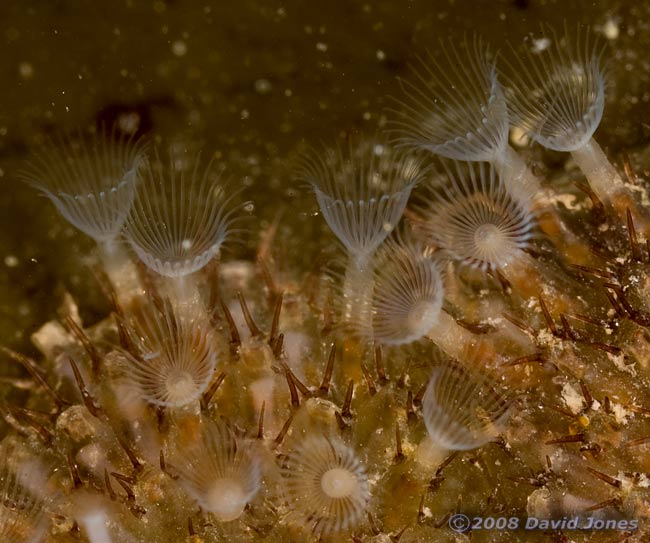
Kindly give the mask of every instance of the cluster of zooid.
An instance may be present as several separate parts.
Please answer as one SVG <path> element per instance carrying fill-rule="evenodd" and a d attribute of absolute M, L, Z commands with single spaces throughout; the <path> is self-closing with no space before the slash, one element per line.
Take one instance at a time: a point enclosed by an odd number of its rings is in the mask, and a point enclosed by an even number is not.
<path fill-rule="evenodd" d="M 510 62 L 503 87 L 495 61 L 478 38 L 460 49 L 446 47 L 416 68 L 392 128 L 400 146 L 370 140 L 342 149 L 313 151 L 303 161 L 299 176 L 311 184 L 326 222 L 349 255 L 340 284 L 340 316 L 347 333 L 384 345 L 402 345 L 428 337 L 453 356 L 469 334 L 444 312 L 440 256 L 477 270 L 509 272 L 514 266 L 528 266 L 526 251 L 532 236 L 539 182 L 508 143 L 511 120 L 541 145 L 572 153 L 599 198 L 607 203 L 627 189 L 592 137 L 603 113 L 605 88 L 598 49 L 590 46 L 590 33 L 538 41 L 525 59 Z M 200 297 L 195 273 L 217 256 L 224 241 L 233 233 L 241 206 L 232 205 L 238 196 L 213 167 L 171 151 L 168 165 L 156 155 L 148 159 L 145 145 L 103 134 L 89 141 L 45 146 L 23 176 L 50 199 L 65 218 L 98 242 L 107 272 L 123 307 L 132 308 L 121 321 L 134 349 L 124 352 L 123 374 L 141 402 L 176 409 L 195 404 L 213 380 L 218 358 L 216 335 Z M 367 472 L 356 450 L 337 435 L 313 435 L 296 446 L 285 458 L 282 471 L 292 517 L 323 534 L 352 529 L 363 519 L 371 496 Z M 180 482 L 201 507 L 223 521 L 237 520 L 262 486 L 262 468 L 254 447 L 243 447 L 227 424 L 205 421 L 200 437 L 177 447 L 174 465 Z M 430 439 L 441 449 L 462 450 L 481 446 L 495 435 L 507 416 L 508 402 L 487 374 L 454 361 L 435 366 L 421 406 Z M 166 303 L 132 302 L 141 293 L 137 271 L 120 242 L 124 238 L 143 263 L 161 277 Z M 455 161 L 442 162 L 443 176 L 425 166 L 424 150 Z M 416 184 L 419 194 L 411 209 L 411 228 L 397 226 Z M 79 518 L 92 540 L 92 521 Z"/>

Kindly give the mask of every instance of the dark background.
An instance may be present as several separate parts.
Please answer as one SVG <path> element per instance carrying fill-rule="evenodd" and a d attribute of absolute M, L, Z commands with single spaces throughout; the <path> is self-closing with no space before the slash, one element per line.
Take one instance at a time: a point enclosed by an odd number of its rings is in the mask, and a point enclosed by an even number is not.
<path fill-rule="evenodd" d="M 16 172 L 45 135 L 119 122 L 133 122 L 140 132 L 199 143 L 206 153 L 216 153 L 256 205 L 249 240 L 230 257 L 252 257 L 259 235 L 273 219 L 280 219 L 276 257 L 299 278 L 323 228 L 312 195 L 291 178 L 295 157 L 306 144 L 330 143 L 343 133 L 375 131 L 382 122 L 389 97 L 401 94 L 396 76 L 407 75 L 409 62 L 427 50 L 435 52 L 439 39 L 461 40 L 467 32 L 477 31 L 498 50 L 538 30 L 542 21 L 557 27 L 585 24 L 606 35 L 612 68 L 605 117 L 596 137 L 613 157 L 624 150 L 641 150 L 649 139 L 643 121 L 648 118 L 650 94 L 650 6 L 648 2 L 491 1 L 473 0 L 379 1 L 331 0 L 326 2 L 146 0 L 2 0 L 0 10 L 0 343 L 30 352 L 29 335 L 42 323 L 54 317 L 64 289 L 73 292 L 88 323 L 100 318 L 108 309 L 87 266 L 94 244 L 59 217 L 51 204 L 15 179 Z M 7 360 L 0 354 L 0 367 Z"/>

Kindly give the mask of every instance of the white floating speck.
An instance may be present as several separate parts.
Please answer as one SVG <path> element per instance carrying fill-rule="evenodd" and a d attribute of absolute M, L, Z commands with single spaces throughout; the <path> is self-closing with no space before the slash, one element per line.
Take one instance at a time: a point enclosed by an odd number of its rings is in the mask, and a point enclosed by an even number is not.
<path fill-rule="evenodd" d="M 19 262 L 18 258 L 14 255 L 7 255 L 4 260 L 5 265 L 10 268 L 12 268 L 18 266 Z"/>
<path fill-rule="evenodd" d="M 608 19 L 602 28 L 602 32 L 605 37 L 610 40 L 614 40 L 618 38 L 620 33 L 620 29 L 616 21 L 612 19 Z"/>
<path fill-rule="evenodd" d="M 550 46 L 551 42 L 549 38 L 543 37 L 545 38 L 535 39 L 533 41 L 533 52 L 537 54 L 538 54 L 545 50 Z"/>
<path fill-rule="evenodd" d="M 21 62 L 18 68 L 19 74 L 22 78 L 27 80 L 32 78 L 34 74 L 34 69 L 32 64 L 28 62 Z"/>
<path fill-rule="evenodd" d="M 172 52 L 175 56 L 180 57 L 184 56 L 187 52 L 187 44 L 182 40 L 177 40 L 173 42 L 172 47 Z"/>
<path fill-rule="evenodd" d="M 272 84 L 268 79 L 262 78 L 255 81 L 254 85 L 255 91 L 259 94 L 263 95 L 268 94 L 272 89 Z"/>

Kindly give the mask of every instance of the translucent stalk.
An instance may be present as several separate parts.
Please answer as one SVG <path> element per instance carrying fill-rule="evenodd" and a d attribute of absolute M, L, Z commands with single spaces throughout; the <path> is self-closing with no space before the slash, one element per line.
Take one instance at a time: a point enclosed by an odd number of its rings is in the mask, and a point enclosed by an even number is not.
<path fill-rule="evenodd" d="M 451 358 L 460 358 L 468 344 L 475 343 L 477 339 L 475 334 L 457 324 L 453 317 L 441 310 L 438 322 L 428 333 L 428 337 L 444 352 Z"/>
<path fill-rule="evenodd" d="M 78 519 L 79 523 L 82 525 L 90 543 L 110 543 L 113 541 L 107 528 L 109 521 L 106 512 L 98 509 L 88 513 Z"/>
<path fill-rule="evenodd" d="M 610 163 L 599 144 L 592 137 L 584 146 L 571 152 L 573 158 L 581 170 L 585 175 L 592 189 L 601 201 L 606 202 L 611 201 L 615 194 L 625 189 L 622 179 L 612 164 Z"/>
<path fill-rule="evenodd" d="M 522 158 L 511 146 L 507 145 L 503 154 L 498 157 L 493 163 L 495 169 L 501 178 L 508 191 L 514 198 L 524 202 L 532 202 L 532 207 L 537 210 L 538 220 L 540 227 L 562 254 L 569 255 L 572 262 L 580 264 L 590 264 L 593 259 L 584 241 L 580 239 L 573 233 L 555 210 L 543 202 L 545 192 L 539 181 Z M 539 214 L 545 214 L 545 220 L 539 220 Z M 563 235 L 557 235 L 559 231 Z"/>
<path fill-rule="evenodd" d="M 510 145 L 506 145 L 503 154 L 497 156 L 493 163 L 494 167 L 504 183 L 509 193 L 514 197 L 520 200 L 526 201 L 542 192 L 542 188 L 538 178 L 534 175 L 525 162 L 517 152 Z"/>
<path fill-rule="evenodd" d="M 438 323 L 430 330 L 427 336 L 445 353 L 451 358 L 458 359 L 464 355 L 468 345 L 473 345 L 480 341 L 491 345 L 495 352 L 501 352 L 501 346 L 505 344 L 513 346 L 513 343 L 525 351 L 534 346 L 531 339 L 519 329 L 514 330 L 507 326 L 487 336 L 478 336 L 460 325 L 448 313 L 441 311 Z"/>
<path fill-rule="evenodd" d="M 343 310 L 342 314 L 344 321 L 356 330 L 361 330 L 366 329 L 372 326 L 372 310 L 373 276 L 374 266 L 371 258 L 363 258 L 357 259 L 351 255 L 346 269 L 343 286 Z"/>
<path fill-rule="evenodd" d="M 197 309 L 204 309 L 200 299 L 200 295 L 196 278 L 196 273 L 192 274 L 166 278 L 166 283 L 169 290 L 169 295 L 176 307 L 185 306 L 195 305 Z"/>
<path fill-rule="evenodd" d="M 132 300 L 141 294 L 143 289 L 141 284 L 136 266 L 132 261 L 124 247 L 115 241 L 101 243 L 99 246 L 100 252 L 100 258 L 104 269 L 115 291 L 118 298 L 118 302 L 123 306 L 128 306 Z"/>

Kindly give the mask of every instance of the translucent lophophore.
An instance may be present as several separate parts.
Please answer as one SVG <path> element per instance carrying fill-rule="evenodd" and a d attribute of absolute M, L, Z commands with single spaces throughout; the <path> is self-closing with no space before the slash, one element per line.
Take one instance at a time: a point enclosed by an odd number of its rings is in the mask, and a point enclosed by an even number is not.
<path fill-rule="evenodd" d="M 511 123 L 505 94 L 500 81 L 497 66 L 498 55 L 494 54 L 481 38 L 475 35 L 472 40 L 466 38 L 458 45 L 441 41 L 436 53 L 430 53 L 412 69 L 412 75 L 402 81 L 405 98 L 396 100 L 400 108 L 392 111 L 389 126 L 398 146 L 428 151 L 442 157 L 460 161 L 489 162 L 499 174 L 511 196 L 528 205 L 532 202 L 539 213 L 545 215 L 541 227 L 548 232 L 563 231 L 563 236 L 556 240 L 559 250 L 576 256 L 584 264 L 590 263 L 590 256 L 584 253 L 581 242 L 548 203 L 548 194 L 539 179 L 509 142 Z"/>
<path fill-rule="evenodd" d="M 430 438 L 437 446 L 449 451 L 475 449 L 496 438 L 503 428 L 508 417 L 511 401 L 506 393 L 498 392 L 498 383 L 488 376 L 477 363 L 476 356 L 466 350 L 463 354 L 463 362 L 444 361 L 434 367 L 422 401 L 424 421 Z"/>
<path fill-rule="evenodd" d="M 243 441 L 238 439 L 223 420 L 215 423 L 208 420 L 202 423 L 203 427 L 198 438 L 194 435 L 180 435 L 176 449 L 172 457 L 172 470 L 178 474 L 178 481 L 205 511 L 212 513 L 219 521 L 226 522 L 234 521 L 242 515 L 246 506 L 261 489 L 261 463 L 254 449 Z"/>
<path fill-rule="evenodd" d="M 264 187 L 282 186 L 279 208 L 248 223 L 244 246 L 196 258 L 206 265 L 190 274 L 192 289 L 175 288 L 165 266 L 150 269 L 140 264 L 139 288 L 125 298 L 121 278 L 110 273 L 105 309 L 89 312 L 85 295 L 63 295 L 59 310 L 34 333 L 31 353 L 0 347 L 0 415 L 7 432 L 0 445 L 0 540 L 47 543 L 99 542 L 410 543 L 573 540 L 579 543 L 644 542 L 648 536 L 650 317 L 649 246 L 632 212 L 623 217 L 577 190 L 566 172 L 545 162 L 535 170 L 549 175 L 546 204 L 578 236 L 579 247 L 594 260 L 589 267 L 563 251 L 564 230 L 538 232 L 538 208 L 504 188 L 498 166 L 483 162 L 433 170 L 426 159 L 376 143 L 341 160 L 324 153 L 325 171 L 342 189 L 316 196 L 287 181 L 290 174 L 264 177 Z M 177 167 L 188 174 L 176 185 L 179 197 L 191 193 L 193 172 L 205 173 L 205 161 L 190 152 Z M 230 185 L 216 184 L 219 203 L 236 194 L 240 185 L 257 182 L 238 178 Z M 343 192 L 358 177 L 380 191 L 362 196 Z M 483 517 L 485 524 L 466 534 L 452 519 Z M 564 519 L 603 526 L 555 529 L 544 524 Z M 412 165 L 419 174 L 404 176 L 405 184 L 391 187 L 391 168 L 409 172 Z M 638 206 L 648 199 L 643 167 L 638 167 Z M 355 211 L 332 223 L 333 236 L 327 230 L 328 215 L 338 210 Z M 337 238 L 342 242 L 346 261 L 335 274 Z M 632 164 L 647 164 L 647 150 L 632 155 Z M 524 149 L 529 163 L 542 157 L 538 150 Z M 341 235 L 343 222 L 362 236 Z M 167 174 L 157 180 L 171 191 L 174 184 Z M 374 172 L 358 176 L 350 161 Z M 233 220 L 249 212 L 233 204 Z M 384 211 L 360 214 L 381 201 Z M 257 204 L 268 196 L 250 191 Z M 77 276 L 91 273 L 79 265 Z"/>
<path fill-rule="evenodd" d="M 367 317 L 363 323 L 358 323 L 360 333 L 365 334 L 377 343 L 388 345 L 408 344 L 425 336 L 439 322 L 444 296 L 444 290 L 439 265 L 430 256 L 425 254 L 424 247 L 418 242 L 397 236 L 390 240 L 379 250 L 373 266 L 375 271 L 372 283 L 372 295 Z"/>
<path fill-rule="evenodd" d="M 50 140 L 39 148 L 20 176 L 24 180 L 52 201 L 61 215 L 77 228 L 95 240 L 99 247 L 103 267 L 125 300 L 139 289 L 136 271 L 120 242 L 120 233 L 132 206 L 147 147 L 145 140 L 118 134 L 115 130 L 102 129 L 91 134 L 89 138 L 63 136 L 57 141 Z"/>
<path fill-rule="evenodd" d="M 452 356 L 458 355 L 459 337 L 471 342 L 472 334 L 458 325 L 443 309 L 445 294 L 441 261 L 427 252 L 423 243 L 408 234 L 396 232 L 391 238 L 387 239 L 368 262 L 367 268 L 373 272 L 360 274 L 354 284 L 361 285 L 350 292 L 345 290 L 350 280 L 349 270 L 344 278 L 339 278 L 336 290 L 336 306 L 341 318 L 341 327 L 350 335 L 371 344 L 390 346 L 407 345 L 428 337 L 442 350 Z"/>
<path fill-rule="evenodd" d="M 141 171 L 141 180 L 131 211 L 126 219 L 125 237 L 136 254 L 145 265 L 156 273 L 166 278 L 171 290 L 169 294 L 179 303 L 194 303 L 198 298 L 195 273 L 218 255 L 223 244 L 233 234 L 239 208 L 235 203 L 239 191 L 224 178 L 213 157 L 204 165 L 200 156 L 192 156 L 192 151 L 186 149 L 179 153 L 170 148 L 167 157 L 161 157 L 158 149 Z"/>
<path fill-rule="evenodd" d="M 469 266 L 487 270 L 505 268 L 520 256 L 521 252 L 530 247 L 535 225 L 535 217 L 532 206 L 532 199 L 525 201 L 514 199 L 507 190 L 506 184 L 491 166 L 485 163 L 469 165 L 457 163 L 445 164 L 442 178 L 427 186 L 417 201 L 414 221 L 421 232 L 437 246 L 445 250 L 451 258 Z"/>
<path fill-rule="evenodd" d="M 0 446 L 0 537 L 3 542 L 10 543 L 18 543 L 42 540 L 50 527 L 49 509 L 51 500 L 54 496 L 47 484 L 48 475 L 40 464 L 38 457 L 30 453 L 26 448 L 7 439 Z"/>
<path fill-rule="evenodd" d="M 407 204 L 412 189 L 427 173 L 422 161 L 413 156 L 390 147 L 383 138 L 376 138 L 350 142 L 347 148 L 340 146 L 334 149 L 313 150 L 303 158 L 298 175 L 300 179 L 311 186 L 315 194 L 321 211 L 331 230 L 343 245 L 357 269 L 363 270 L 369 258 L 397 225 Z"/>
<path fill-rule="evenodd" d="M 487 163 L 455 163 L 443 163 L 444 173 L 440 179 L 424 187 L 415 204 L 413 220 L 417 228 L 429 242 L 443 250 L 447 257 L 459 263 L 461 267 L 478 269 L 501 277 L 515 291 L 524 298 L 537 296 L 540 288 L 562 310 L 579 308 L 562 293 L 566 279 L 559 279 L 558 273 L 530 255 L 533 238 L 540 235 L 532 197 L 526 201 L 512 196 L 507 188 L 507 182 L 499 175 L 494 167 Z"/>
<path fill-rule="evenodd" d="M 591 188 L 601 201 L 624 207 L 634 201 L 621 176 L 593 137 L 603 117 L 608 69 L 603 61 L 605 48 L 604 42 L 588 28 L 565 26 L 565 34 L 559 34 L 551 28 L 541 28 L 544 35 L 535 42 L 545 44 L 539 49 L 528 46 L 523 53 L 514 50 L 504 63 L 505 78 L 508 89 L 508 104 L 515 124 L 519 125 L 533 139 L 543 146 L 556 151 L 570 152 L 574 160 L 586 177 Z"/>
<path fill-rule="evenodd" d="M 286 497 L 289 506 L 288 521 L 302 527 L 306 534 L 313 533 L 317 535 L 343 537 L 353 531 L 366 514 L 370 497 L 370 489 L 366 470 L 353 449 L 344 443 L 337 436 L 315 435 L 306 435 L 290 449 L 283 463 L 283 473 Z"/>
<path fill-rule="evenodd" d="M 397 100 L 401 108 L 394 111 L 393 134 L 399 144 L 409 147 L 423 149 L 451 160 L 491 162 L 510 184 L 507 189 L 514 195 L 526 199 L 541 193 L 541 185 L 522 159 L 509 144 L 509 131 L 510 127 L 507 104 L 498 76 L 496 57 L 482 39 L 475 35 L 473 39 L 465 39 L 459 48 L 453 43 L 441 42 L 436 55 L 429 53 L 426 59 L 422 58 L 412 70 L 412 78 L 404 79 L 402 85 L 406 98 Z"/>
<path fill-rule="evenodd" d="M 203 309 L 198 303 L 175 308 L 167 300 L 156 303 L 152 300 L 140 306 L 120 319 L 130 350 L 124 352 L 124 360 L 119 372 L 124 380 L 132 386 L 136 395 L 142 400 L 154 405 L 168 407 L 181 407 L 198 401 L 209 385 L 216 368 L 220 348 L 209 322 L 205 317 Z"/>
<path fill-rule="evenodd" d="M 413 187 L 426 176 L 426 169 L 419 159 L 394 149 L 387 145 L 383 139 L 361 139 L 358 144 L 351 143 L 345 151 L 340 147 L 319 152 L 313 150 L 303 158 L 298 174 L 300 179 L 307 182 L 314 191 L 321 211 L 328 225 L 346 250 L 347 257 L 341 293 L 339 297 L 343 323 L 364 323 L 367 319 L 367 309 L 371 303 L 374 266 L 373 255 L 400 221 Z"/>

